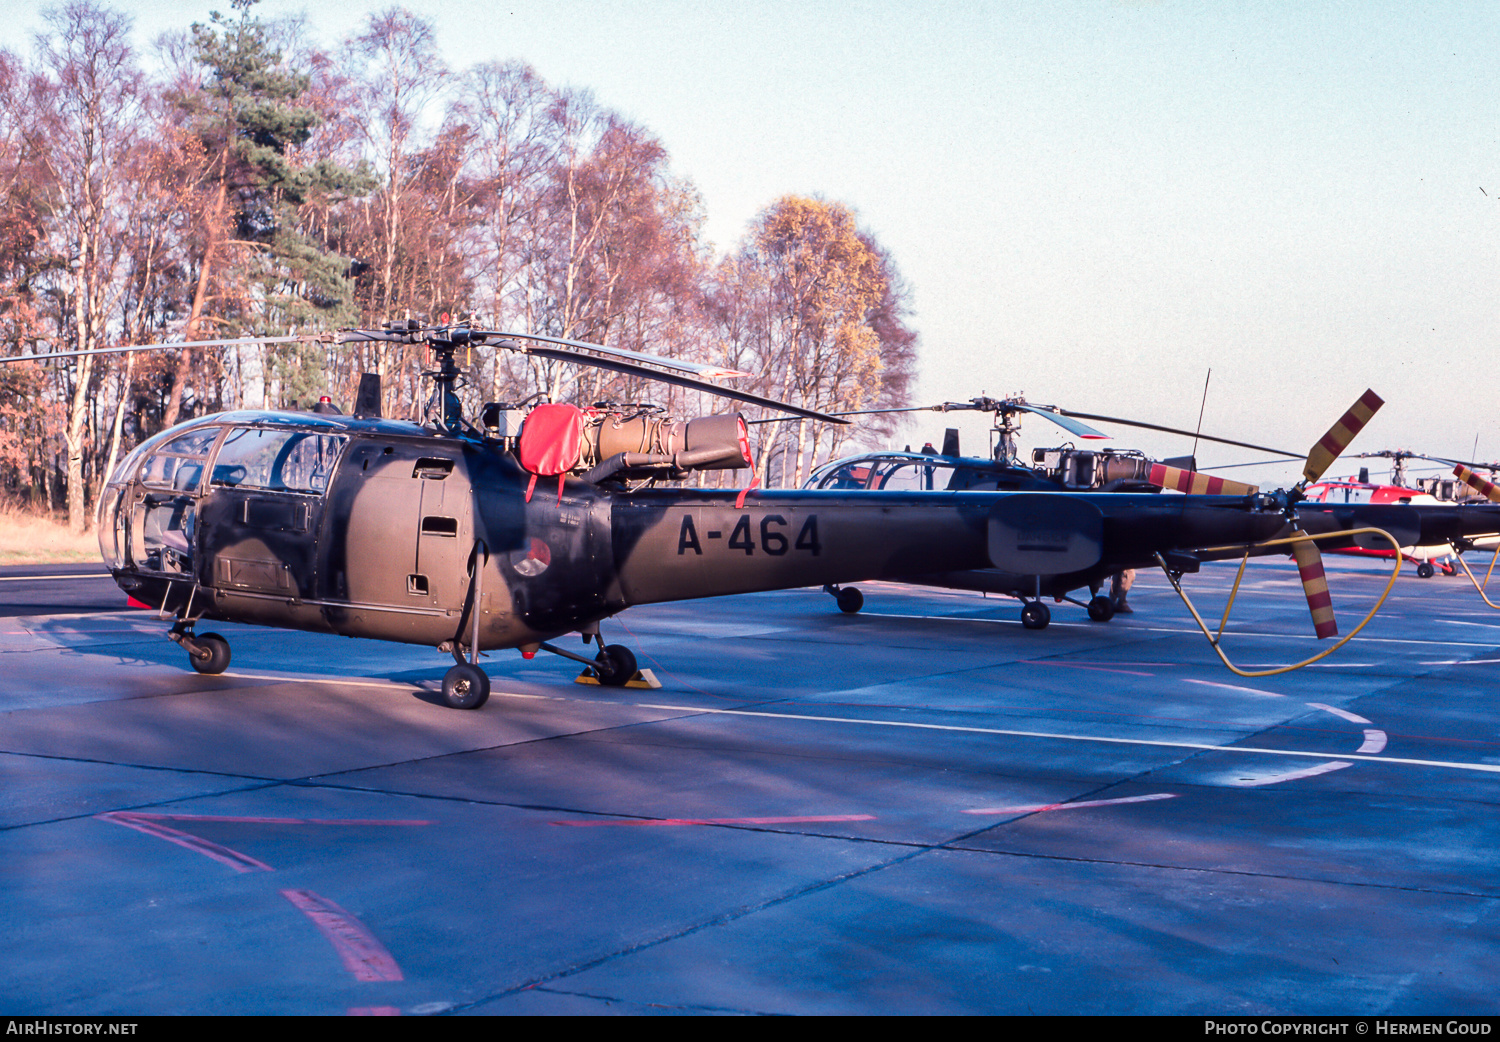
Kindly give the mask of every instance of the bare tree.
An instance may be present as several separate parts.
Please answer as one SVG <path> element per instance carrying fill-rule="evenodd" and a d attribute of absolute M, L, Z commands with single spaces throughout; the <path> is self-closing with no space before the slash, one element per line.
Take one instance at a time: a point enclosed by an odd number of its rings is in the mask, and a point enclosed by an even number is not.
<path fill-rule="evenodd" d="M 129 41 L 129 19 L 84 0 L 75 0 L 46 14 L 49 29 L 38 38 L 39 57 L 50 86 L 44 98 L 52 143 L 46 154 L 55 200 L 57 248 L 67 256 L 68 274 L 61 277 L 60 295 L 66 296 L 70 314 L 58 314 L 59 328 L 71 349 L 87 350 L 103 345 L 112 306 L 120 288 L 114 278 L 119 262 L 119 241 L 130 190 L 123 171 L 134 140 L 133 127 L 140 114 L 140 78 Z M 87 355 L 77 360 L 65 433 L 67 452 L 66 480 L 69 523 L 73 532 L 83 532 L 87 520 L 83 463 L 95 359 Z"/>

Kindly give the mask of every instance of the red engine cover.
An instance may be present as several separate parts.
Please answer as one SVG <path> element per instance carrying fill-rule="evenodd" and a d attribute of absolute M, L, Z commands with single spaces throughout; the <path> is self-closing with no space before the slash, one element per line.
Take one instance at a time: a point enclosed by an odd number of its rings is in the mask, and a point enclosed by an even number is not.
<path fill-rule="evenodd" d="M 580 459 L 584 425 L 582 411 L 572 404 L 557 403 L 537 405 L 527 416 L 519 439 L 518 450 L 521 465 L 528 471 L 539 476 L 553 476 L 565 474 L 576 466 Z"/>

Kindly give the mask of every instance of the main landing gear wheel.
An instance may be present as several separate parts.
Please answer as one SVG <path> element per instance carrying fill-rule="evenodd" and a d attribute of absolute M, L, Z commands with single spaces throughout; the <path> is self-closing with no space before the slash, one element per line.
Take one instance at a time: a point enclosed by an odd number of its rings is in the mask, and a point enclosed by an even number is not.
<path fill-rule="evenodd" d="M 636 659 L 630 649 L 622 645 L 610 645 L 603 648 L 596 657 L 595 672 L 601 686 L 623 687 L 635 676 L 638 670 Z"/>
<path fill-rule="evenodd" d="M 1431 563 L 1424 561 L 1417 566 L 1417 575 L 1421 578 L 1426 579 L 1434 576 L 1435 570 Z"/>
<path fill-rule="evenodd" d="M 1111 599 L 1104 595 L 1097 595 L 1090 600 L 1087 606 L 1088 614 L 1091 620 L 1098 622 L 1109 622 L 1115 613 L 1115 608 Z"/>
<path fill-rule="evenodd" d="M 1033 601 L 1026 604 L 1023 608 L 1021 615 L 1023 627 L 1030 630 L 1040 630 L 1046 628 L 1050 622 L 1050 609 L 1043 603 L 1039 601 Z"/>
<path fill-rule="evenodd" d="M 189 658 L 192 668 L 200 674 L 209 675 L 222 674 L 231 662 L 231 650 L 228 641 L 217 633 L 206 633 L 192 638 L 199 650 L 189 650 Z"/>
<path fill-rule="evenodd" d="M 442 688 L 445 703 L 451 708 L 471 710 L 480 708 L 487 700 L 490 693 L 490 683 L 487 674 L 477 666 L 469 663 L 462 663 L 451 668 L 444 676 Z"/>
<path fill-rule="evenodd" d="M 837 604 L 841 612 L 849 614 L 855 614 L 861 611 L 864 601 L 862 593 L 859 589 L 852 587 L 843 587 L 837 592 L 836 597 Z"/>

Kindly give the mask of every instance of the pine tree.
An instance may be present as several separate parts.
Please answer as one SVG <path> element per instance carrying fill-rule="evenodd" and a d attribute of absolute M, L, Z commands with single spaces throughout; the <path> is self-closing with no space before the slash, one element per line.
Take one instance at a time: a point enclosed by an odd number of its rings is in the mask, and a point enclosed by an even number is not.
<path fill-rule="evenodd" d="M 328 160 L 310 161 L 300 153 L 323 120 L 308 99 L 311 76 L 288 66 L 263 24 L 250 13 L 257 0 L 232 0 L 238 19 L 212 12 L 210 23 L 192 25 L 194 57 L 206 74 L 198 88 L 178 99 L 193 134 L 201 143 L 205 167 L 201 187 L 205 215 L 201 234 L 199 276 L 187 327 L 193 336 L 211 321 L 218 331 L 272 334 L 333 328 L 353 321 L 355 315 L 348 261 L 309 230 L 312 215 L 325 213 L 343 200 L 368 193 L 375 183 L 366 165 L 351 169 Z M 283 400 L 306 399 L 324 385 L 325 357 L 320 347 L 309 345 L 267 351 L 263 376 L 280 380 Z M 173 402 L 187 374 L 184 362 Z"/>

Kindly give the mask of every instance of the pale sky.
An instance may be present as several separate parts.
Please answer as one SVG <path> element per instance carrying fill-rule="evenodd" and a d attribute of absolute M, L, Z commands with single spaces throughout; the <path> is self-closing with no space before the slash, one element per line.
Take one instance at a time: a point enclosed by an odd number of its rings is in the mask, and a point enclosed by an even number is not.
<path fill-rule="evenodd" d="M 1305 450 L 1369 385 L 1388 402 L 1351 451 L 1403 448 L 1467 458 L 1500 456 L 1496 295 L 1500 238 L 1500 6 L 1492 3 L 865 2 L 489 2 L 424 0 L 406 5 L 435 23 L 442 52 L 455 69 L 492 59 L 524 59 L 551 85 L 581 88 L 656 134 L 703 197 L 711 240 L 728 249 L 760 210 L 787 192 L 846 202 L 893 255 L 910 285 L 922 347 L 918 403 L 1024 392 L 1030 401 L 1190 428 L 1196 423 L 1206 370 L 1212 368 L 1204 430 L 1241 440 Z M 113 5 L 134 15 L 142 45 L 162 30 L 205 20 L 212 5 L 131 1 Z M 332 47 L 383 5 L 356 0 L 308 15 L 320 42 Z M 987 422 L 920 414 L 896 445 L 940 439 L 944 425 L 961 425 L 967 451 L 984 451 Z M 0 0 L 8 46 L 23 52 L 40 20 L 32 4 Z M 1160 456 L 1187 452 L 1185 441 L 1103 425 L 1121 446 Z M 1062 443 L 1042 420 L 1026 421 L 1022 447 Z M 1299 467 L 1224 472 L 1273 484 L 1294 480 Z M 296 0 L 265 0 L 256 10 L 265 19 L 310 8 Z M 1243 450 L 1199 448 L 1204 465 L 1251 459 Z"/>

